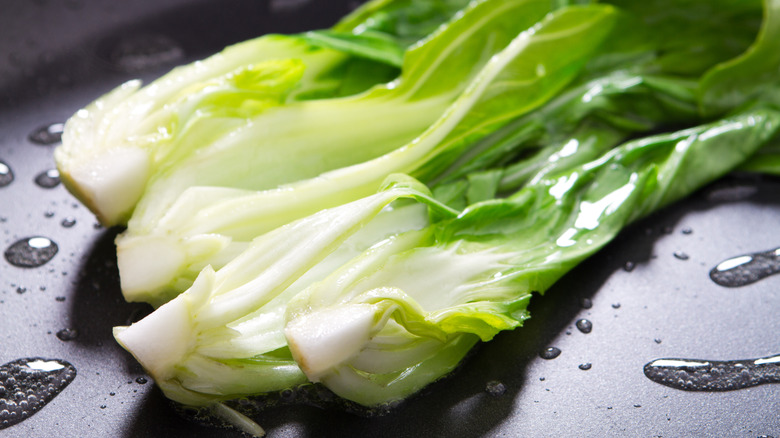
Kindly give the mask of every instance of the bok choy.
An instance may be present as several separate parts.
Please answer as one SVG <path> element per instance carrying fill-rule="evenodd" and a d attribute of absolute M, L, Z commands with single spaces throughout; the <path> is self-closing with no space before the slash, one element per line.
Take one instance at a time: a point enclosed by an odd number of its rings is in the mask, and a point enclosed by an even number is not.
<path fill-rule="evenodd" d="M 659 0 L 648 1 L 450 0 L 371 0 L 331 28 L 289 36 L 272 35 L 239 44 L 204 61 L 181 67 L 142 88 L 138 82 L 126 83 L 76 114 L 69 122 L 55 158 L 67 187 L 107 225 L 127 226 L 116 240 L 122 291 L 128 301 L 148 301 L 158 309 L 137 323 L 115 329 L 115 339 L 143 365 L 168 398 L 185 405 L 203 407 L 254 435 L 263 431 L 228 401 L 270 393 L 315 381 L 353 405 L 375 408 L 394 404 L 453 371 L 475 345 L 522 325 L 533 293 L 542 293 L 575 266 L 607 245 L 623 228 L 737 168 L 780 174 L 780 0 L 717 1 Z"/>

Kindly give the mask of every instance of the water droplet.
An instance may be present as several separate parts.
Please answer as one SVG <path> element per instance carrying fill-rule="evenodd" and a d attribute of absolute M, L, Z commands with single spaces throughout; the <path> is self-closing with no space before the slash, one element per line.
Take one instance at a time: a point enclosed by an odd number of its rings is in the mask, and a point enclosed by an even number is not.
<path fill-rule="evenodd" d="M 105 405 L 100 405 L 100 409 L 105 409 L 108 407 Z"/>
<path fill-rule="evenodd" d="M 53 217 L 55 214 L 55 213 L 51 211 L 47 211 L 44 213 L 44 217 L 49 218 Z"/>
<path fill-rule="evenodd" d="M 110 396 L 114 396 L 117 394 L 114 392 L 110 392 L 109 394 Z"/>
<path fill-rule="evenodd" d="M 48 125 L 42 126 L 34 130 L 27 138 L 32 142 L 41 145 L 50 145 L 62 142 L 61 141 L 61 137 L 64 129 L 64 123 L 54 123 Z"/>
<path fill-rule="evenodd" d="M 24 287 L 17 287 L 16 290 L 17 293 L 19 294 L 23 294 L 28 290 Z"/>
<path fill-rule="evenodd" d="M 48 262 L 56 255 L 58 248 L 56 243 L 47 238 L 38 236 L 34 236 L 19 240 L 13 244 L 5 251 L 4 255 L 7 261 L 13 265 L 19 267 L 38 267 Z"/>
<path fill-rule="evenodd" d="M 42 172 L 35 177 L 34 182 L 39 186 L 43 188 L 54 188 L 61 183 L 59 171 L 56 169 L 49 169 L 49 170 Z"/>
<path fill-rule="evenodd" d="M 54 299 L 59 302 L 63 302 L 66 301 L 66 297 L 62 296 L 59 296 Z"/>
<path fill-rule="evenodd" d="M 14 180 L 14 176 L 13 172 L 9 166 L 4 162 L 0 159 L 0 187 L 4 187 L 10 184 Z"/>
<path fill-rule="evenodd" d="M 540 354 L 541 358 L 549 360 L 557 358 L 561 353 L 560 349 L 556 347 L 547 347 L 547 348 L 543 350 Z"/>
<path fill-rule="evenodd" d="M 689 257 L 685 252 L 679 251 L 675 251 L 673 254 L 675 258 L 679 259 L 680 260 L 688 260 L 689 258 Z"/>
<path fill-rule="evenodd" d="M 621 304 L 619 303 L 614 303 L 610 306 L 615 309 L 619 309 L 621 306 Z"/>
<path fill-rule="evenodd" d="M 281 390 L 279 394 L 279 396 L 281 400 L 286 402 L 290 402 L 294 401 L 296 397 L 296 393 L 293 389 L 287 388 L 288 389 Z"/>
<path fill-rule="evenodd" d="M 626 261 L 623 267 L 624 271 L 629 272 L 633 271 L 635 267 L 635 263 L 631 261 Z"/>
<path fill-rule="evenodd" d="M 656 344 L 661 344 L 662 342 L 662 340 L 658 338 L 655 338 L 654 341 Z"/>
<path fill-rule="evenodd" d="M 71 217 L 67 217 L 69 218 L 64 218 L 61 222 L 61 226 L 65 228 L 69 228 L 73 227 L 76 223 L 76 219 Z"/>
<path fill-rule="evenodd" d="M 592 308 L 592 300 L 588 298 L 582 298 L 580 302 L 580 306 L 584 309 L 588 309 Z"/>
<path fill-rule="evenodd" d="M 0 421 L 0 429 L 7 428 L 28 418 L 46 405 L 75 378 L 76 370 L 72 365 L 64 361 L 38 358 L 25 358 L 4 364 L 0 368 Z"/>
<path fill-rule="evenodd" d="M 115 66 L 125 72 L 134 73 L 145 71 L 181 60 L 184 56 L 184 50 L 173 40 L 165 35 L 149 33 L 130 35 L 123 35 L 112 47 L 106 57 Z"/>
<path fill-rule="evenodd" d="M 66 328 L 59 330 L 56 334 L 56 335 L 60 340 L 65 341 L 70 341 L 76 339 L 78 336 L 78 332 L 76 329 L 72 328 Z"/>
<path fill-rule="evenodd" d="M 145 384 L 149 381 L 144 377 L 139 377 L 134 380 L 139 384 Z"/>
<path fill-rule="evenodd" d="M 593 327 L 592 323 L 590 320 L 586 319 L 579 319 L 576 323 L 576 327 L 583 333 L 587 334 L 591 332 Z"/>
<path fill-rule="evenodd" d="M 682 234 L 689 235 L 693 233 L 693 232 L 692 228 L 688 227 L 685 227 L 681 230 Z"/>
<path fill-rule="evenodd" d="M 780 248 L 771 250 L 733 257 L 720 263 L 710 271 L 710 278 L 716 283 L 722 286 L 729 287 L 738 287 L 748 285 L 767 277 L 780 272 Z"/>
<path fill-rule="evenodd" d="M 634 404 L 633 407 L 636 408 L 640 408 L 641 406 L 641 404 Z"/>
<path fill-rule="evenodd" d="M 579 369 L 582 370 L 586 371 L 591 369 L 592 368 L 592 364 L 590 363 L 583 363 L 578 366 Z"/>
<path fill-rule="evenodd" d="M 505 385 L 498 381 L 491 381 L 486 384 L 486 391 L 492 396 L 497 397 L 502 395 L 506 393 L 507 389 Z"/>
<path fill-rule="evenodd" d="M 755 359 L 727 361 L 720 361 L 693 359 L 658 359 L 644 365 L 644 373 L 646 377 L 655 382 L 673 388 L 692 391 L 725 391 L 741 389 L 768 383 L 780 383 L 780 355 Z"/>
<path fill-rule="evenodd" d="M 540 381 L 544 381 L 547 379 L 544 377 L 540 377 L 539 379 Z"/>

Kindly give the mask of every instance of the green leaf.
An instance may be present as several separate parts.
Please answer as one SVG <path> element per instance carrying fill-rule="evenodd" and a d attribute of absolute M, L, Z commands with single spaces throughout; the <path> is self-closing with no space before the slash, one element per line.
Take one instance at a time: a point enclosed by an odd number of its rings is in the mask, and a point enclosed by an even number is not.
<path fill-rule="evenodd" d="M 743 55 L 712 68 L 701 80 L 700 101 L 701 109 L 704 114 L 710 116 L 721 114 L 743 105 L 752 100 L 768 101 L 776 107 L 780 107 L 780 27 L 780 0 L 764 0 L 764 18 L 760 32 L 752 46 Z"/>

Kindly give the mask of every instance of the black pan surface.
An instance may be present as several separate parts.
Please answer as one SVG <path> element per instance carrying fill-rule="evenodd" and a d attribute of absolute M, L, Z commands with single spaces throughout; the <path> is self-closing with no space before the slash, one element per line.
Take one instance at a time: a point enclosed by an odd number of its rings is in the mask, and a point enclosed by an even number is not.
<path fill-rule="evenodd" d="M 657 358 L 728 360 L 766 357 L 780 353 L 780 274 L 740 288 L 723 288 L 709 279 L 708 272 L 720 262 L 734 256 L 780 247 L 780 179 L 732 174 L 683 201 L 625 230 L 614 243 L 563 278 L 545 297 L 536 296 L 531 305 L 532 319 L 521 329 L 501 334 L 480 348 L 454 376 L 433 385 L 385 417 L 367 418 L 307 406 L 274 408 L 256 418 L 272 437 L 371 436 L 377 437 L 620 436 L 654 437 L 707 436 L 780 436 L 780 385 L 767 384 L 734 391 L 684 391 L 657 384 L 645 377 L 642 366 Z M 13 170 L 15 181 L 0 189 L 0 245 L 3 251 L 19 239 L 40 235 L 57 242 L 59 251 L 49 263 L 37 268 L 19 268 L 0 259 L 0 364 L 31 357 L 66 360 L 76 368 L 77 376 L 53 400 L 23 422 L 0 430 L 2 437 L 239 437 L 241 433 L 198 425 L 180 418 L 134 360 L 112 340 L 111 327 L 136 320 L 150 310 L 147 306 L 124 303 L 119 290 L 113 241 L 117 231 L 96 226 L 94 217 L 61 187 L 42 188 L 33 181 L 38 174 L 54 167 L 52 152 L 56 144 L 39 145 L 28 138 L 38 128 L 62 121 L 101 94 L 131 78 L 153 79 L 177 64 L 204 57 L 231 43 L 269 32 L 293 32 L 327 26 L 355 6 L 354 2 L 309 0 L 136 0 L 132 2 L 105 2 L 97 0 L 5 0 L 0 18 L 0 160 Z M 539 352 L 553 345 L 563 352 L 553 360 L 541 359 Z M 574 326 L 581 317 L 592 321 L 592 332 L 585 334 Z M 142 54 L 138 62 L 121 62 L 123 53 Z M 592 308 L 582 307 L 582 299 L 591 299 Z"/>

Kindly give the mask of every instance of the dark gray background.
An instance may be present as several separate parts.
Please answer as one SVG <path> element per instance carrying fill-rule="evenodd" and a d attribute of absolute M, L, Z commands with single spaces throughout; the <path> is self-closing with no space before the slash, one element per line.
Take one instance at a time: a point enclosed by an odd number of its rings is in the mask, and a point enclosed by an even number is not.
<path fill-rule="evenodd" d="M 658 357 L 745 359 L 780 353 L 780 275 L 736 290 L 719 287 L 708 279 L 708 270 L 727 257 L 780 247 L 780 179 L 733 175 L 700 191 L 695 196 L 629 228 L 610 246 L 565 277 L 545 297 L 534 297 L 528 324 L 481 347 L 454 377 L 437 383 L 387 417 L 369 419 L 310 407 L 280 408 L 267 411 L 257 420 L 275 437 L 366 436 L 386 437 L 445 436 L 737 436 L 780 435 L 780 384 L 720 393 L 688 393 L 656 384 L 643 377 L 642 365 Z M 134 382 L 145 374 L 113 340 L 110 329 L 149 311 L 145 306 L 125 304 L 118 289 L 113 242 L 116 231 L 96 228 L 94 218 L 61 187 L 43 190 L 32 182 L 37 174 L 53 167 L 52 146 L 33 145 L 26 136 L 39 126 L 62 121 L 101 94 L 133 76 L 151 80 L 178 63 L 200 58 L 229 44 L 267 32 L 291 32 L 327 26 L 355 5 L 348 1 L 178 0 L 141 0 L 118 2 L 91 0 L 39 1 L 5 0 L 0 18 L 0 159 L 12 167 L 17 180 L 0 191 L 0 243 L 3 250 L 19 238 L 35 235 L 51 237 L 61 249 L 53 261 L 37 269 L 20 269 L 0 260 L 0 364 L 31 355 L 68 360 L 78 369 L 78 377 L 46 407 L 22 423 L 0 431 L 0 436 L 158 437 L 241 436 L 237 433 L 198 426 L 178 418 L 154 385 Z M 109 61 L 117 41 L 139 35 L 163 36 L 181 48 L 182 57 L 135 72 L 124 71 Z M 539 359 L 538 351 L 553 344 L 564 352 L 554 361 Z M 508 389 L 503 396 L 492 396 L 484 390 L 489 381 L 501 381 Z M 573 324 L 583 316 L 593 321 L 593 333 L 583 335 Z M 65 327 L 79 331 L 77 339 L 63 343 L 54 334 Z M 584 310 L 579 304 L 582 297 L 592 298 L 593 308 Z M 59 224 L 66 218 L 76 219 L 76 225 L 66 229 Z M 621 269 L 628 260 L 637 264 L 631 273 Z M 690 255 L 687 261 L 673 257 L 675 250 Z M 593 364 L 588 372 L 577 368 L 585 361 Z"/>

